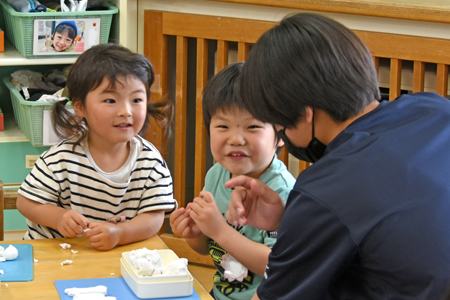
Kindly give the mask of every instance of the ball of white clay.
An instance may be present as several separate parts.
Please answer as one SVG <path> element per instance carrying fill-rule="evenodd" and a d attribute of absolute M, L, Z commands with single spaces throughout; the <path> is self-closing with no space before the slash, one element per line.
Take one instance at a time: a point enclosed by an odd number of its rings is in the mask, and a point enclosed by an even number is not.
<path fill-rule="evenodd" d="M 18 256 L 18 249 L 11 245 L 9 247 L 5 249 L 3 254 L 5 259 L 8 260 L 15 260 Z"/>
<path fill-rule="evenodd" d="M 185 258 L 180 258 L 180 259 L 170 262 L 165 268 L 163 272 L 163 275 L 184 275 L 189 274 L 188 267 L 188 260 Z"/>

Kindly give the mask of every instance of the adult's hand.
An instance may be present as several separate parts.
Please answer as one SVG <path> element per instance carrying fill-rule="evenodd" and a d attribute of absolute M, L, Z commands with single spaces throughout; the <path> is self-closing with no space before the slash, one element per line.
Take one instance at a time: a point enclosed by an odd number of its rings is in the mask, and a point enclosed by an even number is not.
<path fill-rule="evenodd" d="M 226 188 L 236 188 L 231 194 L 231 201 L 226 214 L 227 220 L 235 225 L 247 225 L 263 230 L 278 230 L 284 211 L 285 203 L 279 194 L 270 188 L 261 181 L 256 179 L 241 175 L 228 181 L 225 185 Z"/>

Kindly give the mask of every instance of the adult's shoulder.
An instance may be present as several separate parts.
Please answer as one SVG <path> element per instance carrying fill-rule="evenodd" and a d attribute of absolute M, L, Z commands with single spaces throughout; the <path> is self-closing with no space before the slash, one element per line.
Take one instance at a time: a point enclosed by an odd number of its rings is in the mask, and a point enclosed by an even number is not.
<path fill-rule="evenodd" d="M 418 92 L 420 93 L 406 94 L 401 96 L 392 102 L 399 104 L 398 105 L 403 107 L 406 106 L 422 108 L 423 107 L 430 109 L 434 108 L 441 111 L 450 111 L 450 103 L 449 99 L 435 93 L 429 92 Z"/>

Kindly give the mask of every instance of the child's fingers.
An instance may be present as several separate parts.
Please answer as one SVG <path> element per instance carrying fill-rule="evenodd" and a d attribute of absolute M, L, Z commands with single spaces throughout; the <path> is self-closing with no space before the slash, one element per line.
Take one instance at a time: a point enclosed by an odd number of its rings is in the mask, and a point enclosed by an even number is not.
<path fill-rule="evenodd" d="M 172 223 L 176 221 L 185 211 L 185 209 L 184 208 L 180 208 L 174 211 L 170 214 L 170 223 Z"/>
<path fill-rule="evenodd" d="M 83 233 L 83 230 L 74 222 L 69 222 L 63 225 L 63 230 L 66 231 L 66 235 L 70 237 L 74 237 Z"/>
<path fill-rule="evenodd" d="M 186 209 L 182 207 L 176 210 L 171 213 L 171 217 L 173 216 L 175 218 L 183 214 L 185 210 Z"/>
<path fill-rule="evenodd" d="M 203 198 L 201 197 L 197 197 L 192 200 L 194 201 L 190 203 L 190 209 L 193 210 L 198 210 L 206 206 L 209 203 Z M 211 202 L 210 200 L 209 204 Z"/>
<path fill-rule="evenodd" d="M 186 228 L 190 227 L 191 219 L 190 217 L 186 217 L 177 224 L 176 229 L 178 233 L 182 233 Z"/>
<path fill-rule="evenodd" d="M 213 202 L 215 202 L 213 195 L 208 191 L 201 191 L 198 198 L 201 198 L 208 203 Z"/>

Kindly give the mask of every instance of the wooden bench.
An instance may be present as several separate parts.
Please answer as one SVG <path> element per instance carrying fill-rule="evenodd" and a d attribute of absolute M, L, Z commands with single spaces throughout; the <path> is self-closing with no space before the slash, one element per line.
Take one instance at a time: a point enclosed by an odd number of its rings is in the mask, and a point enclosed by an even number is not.
<path fill-rule="evenodd" d="M 0 183 L 0 241 L 4 241 L 4 230 L 5 226 L 4 221 L 4 210 L 9 209 L 16 209 L 17 194 L 17 188 L 16 188 L 18 184 L 4 184 L 1 180 Z"/>
<path fill-rule="evenodd" d="M 145 10 L 144 15 L 144 53 L 151 61 L 155 67 L 156 80 L 152 90 L 152 99 L 157 101 L 163 97 L 168 97 L 174 101 L 176 109 L 174 139 L 168 142 L 164 137 L 163 131 L 154 121 L 144 137 L 152 142 L 161 152 L 172 168 L 172 174 L 174 181 L 174 196 L 180 207 L 185 207 L 189 201 L 203 189 L 206 172 L 211 165 L 206 129 L 203 121 L 202 102 L 202 92 L 208 80 L 216 73 L 232 62 L 232 54 L 236 54 L 236 61 L 245 61 L 252 46 L 262 34 L 278 23 L 266 21 Z M 393 100 L 405 92 L 418 92 L 426 90 L 426 82 L 435 82 L 430 90 L 448 98 L 448 67 L 450 63 L 450 40 L 363 31 L 354 31 L 371 50 L 378 72 L 389 79 L 381 85 L 386 99 Z M 181 257 L 189 257 L 189 263 L 210 266 L 209 262 L 205 262 L 205 257 L 196 256 L 184 240 L 164 232 L 164 226 L 159 236 Z M 289 161 L 288 153 L 284 150 L 279 158 L 288 165 Z M 299 173 L 310 165 L 300 160 L 298 167 Z M 405 82 L 406 77 L 412 78 L 412 82 Z"/>
<path fill-rule="evenodd" d="M 152 99 L 157 100 L 167 96 L 174 101 L 176 107 L 174 138 L 170 143 L 164 138 L 162 129 L 156 123 L 152 123 L 145 137 L 154 144 L 173 165 L 174 195 L 180 207 L 184 207 L 192 198 L 186 192 L 187 182 L 193 178 L 193 195 L 197 195 L 203 188 L 206 171 L 212 164 L 208 165 L 208 145 L 206 130 L 203 120 L 202 103 L 202 92 L 209 78 L 229 64 L 230 52 L 237 51 L 237 61 L 245 61 L 252 46 L 263 33 L 278 23 L 275 22 L 167 12 L 146 10 L 144 22 L 145 37 L 144 44 L 144 53 L 154 65 L 156 81 L 152 89 Z M 431 89 L 444 97 L 448 97 L 448 67 L 450 63 L 450 40 L 364 31 L 354 31 L 363 40 L 371 51 L 377 69 L 390 78 L 384 87 L 387 91 L 389 100 L 393 100 L 405 92 L 416 92 L 425 91 L 425 81 L 435 81 L 435 86 Z M 279 157 L 288 165 L 289 159 L 288 154 L 285 150 Z M 413 83 L 406 83 L 403 75 L 412 73 Z M 300 162 L 300 172 L 308 166 L 305 162 Z M 188 136 L 193 138 L 188 143 Z"/>

